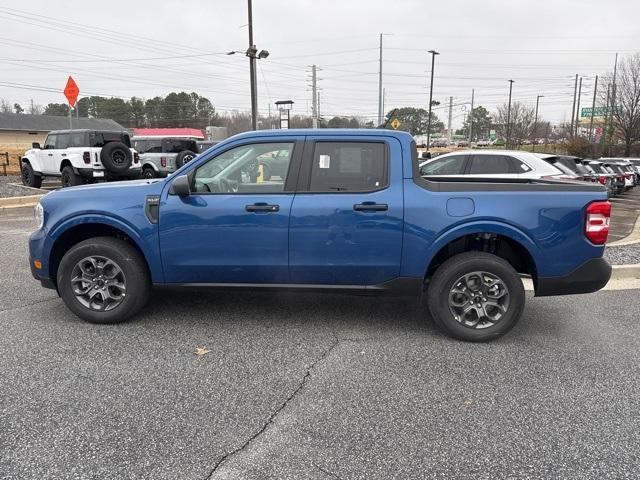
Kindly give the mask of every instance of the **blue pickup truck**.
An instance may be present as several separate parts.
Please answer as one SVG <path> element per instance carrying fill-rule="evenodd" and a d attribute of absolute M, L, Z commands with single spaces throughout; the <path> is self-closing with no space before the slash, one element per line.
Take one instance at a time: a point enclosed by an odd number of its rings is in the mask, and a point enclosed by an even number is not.
<path fill-rule="evenodd" d="M 612 267 L 602 258 L 611 214 L 606 192 L 600 185 L 525 179 L 474 180 L 442 177 L 432 179 L 419 175 L 416 145 L 408 133 L 385 130 L 277 130 L 239 134 L 211 148 L 167 178 L 72 187 L 47 194 L 36 208 L 39 227 L 30 237 L 30 265 L 34 277 L 46 287 L 55 288 L 70 310 L 85 320 L 98 323 L 120 322 L 132 316 L 146 304 L 152 287 L 269 288 L 411 295 L 424 300 L 436 324 L 455 338 L 473 341 L 489 340 L 505 334 L 520 318 L 526 301 L 521 276 L 531 276 L 537 296 L 595 292 L 608 282 Z"/>

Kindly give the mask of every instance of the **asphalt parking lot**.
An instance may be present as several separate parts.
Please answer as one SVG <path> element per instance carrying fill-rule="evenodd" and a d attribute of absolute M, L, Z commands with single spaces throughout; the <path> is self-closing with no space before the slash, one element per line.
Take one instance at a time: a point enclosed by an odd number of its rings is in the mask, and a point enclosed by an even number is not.
<path fill-rule="evenodd" d="M 608 291 L 577 297 L 530 298 L 522 320 L 508 336 L 489 344 L 466 344 L 439 334 L 418 304 L 406 299 L 330 295 L 249 293 L 168 292 L 156 293 L 147 308 L 132 322 L 114 326 L 87 325 L 69 313 L 53 291 L 40 288 L 30 275 L 26 261 L 26 239 L 33 226 L 29 209 L 0 214 L 0 326 L 0 479 L 147 479 L 234 479 L 543 478 L 638 478 L 640 467 L 640 406 L 638 290 Z M 208 354 L 195 356 L 196 347 L 206 347 Z"/>
<path fill-rule="evenodd" d="M 610 227 L 609 242 L 613 242 L 621 239 L 627 236 L 633 230 L 636 220 L 640 214 L 640 186 L 637 186 L 619 196 L 611 198 L 612 208 L 612 213 L 610 221 Z"/>

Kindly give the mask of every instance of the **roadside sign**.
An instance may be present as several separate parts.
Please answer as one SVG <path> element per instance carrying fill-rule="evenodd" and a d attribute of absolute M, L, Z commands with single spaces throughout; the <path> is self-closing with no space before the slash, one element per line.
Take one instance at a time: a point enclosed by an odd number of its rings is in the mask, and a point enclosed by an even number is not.
<path fill-rule="evenodd" d="M 496 140 L 497 138 L 496 130 L 490 130 L 489 135 L 491 140 Z"/>
<path fill-rule="evenodd" d="M 75 106 L 79 93 L 79 87 L 71 76 L 69 76 L 67 83 L 64 90 L 64 94 L 68 101 L 70 106 L 73 107 Z"/>
<path fill-rule="evenodd" d="M 593 108 L 589 107 L 585 107 L 581 109 L 581 118 L 590 118 L 591 116 L 598 117 L 602 117 L 606 116 L 610 113 L 612 109 L 608 107 L 597 107 Z M 620 112 L 622 111 L 622 107 L 618 106 L 615 111 Z"/>
<path fill-rule="evenodd" d="M 396 118 L 394 118 L 391 122 L 390 124 L 393 129 L 396 130 L 401 126 L 401 122 Z"/>

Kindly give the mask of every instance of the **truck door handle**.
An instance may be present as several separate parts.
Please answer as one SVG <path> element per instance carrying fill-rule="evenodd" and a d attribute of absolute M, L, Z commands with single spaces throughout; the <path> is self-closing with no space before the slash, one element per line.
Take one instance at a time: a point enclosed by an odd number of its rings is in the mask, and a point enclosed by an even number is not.
<path fill-rule="evenodd" d="M 353 210 L 358 211 L 386 211 L 389 209 L 387 204 L 370 203 L 364 202 L 366 203 L 354 204 Z"/>
<path fill-rule="evenodd" d="M 51 153 L 49 153 L 48 156 L 53 156 L 53 154 Z"/>
<path fill-rule="evenodd" d="M 244 206 L 247 212 L 279 212 L 279 205 L 270 204 L 262 203 L 257 203 Z"/>
<path fill-rule="evenodd" d="M 64 157 L 68 154 L 65 153 L 62 153 L 61 156 Z"/>

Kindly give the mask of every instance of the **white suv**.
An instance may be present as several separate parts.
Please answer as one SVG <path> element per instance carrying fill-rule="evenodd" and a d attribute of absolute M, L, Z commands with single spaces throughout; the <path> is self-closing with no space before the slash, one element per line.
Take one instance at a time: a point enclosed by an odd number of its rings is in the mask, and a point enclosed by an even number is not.
<path fill-rule="evenodd" d="M 49 133 L 42 148 L 37 142 L 25 154 L 21 160 L 22 182 L 27 186 L 39 188 L 45 176 L 60 177 L 63 187 L 116 179 L 120 180 L 138 178 L 141 172 L 141 168 L 138 154 L 132 147 L 128 133 L 121 131 L 76 130 L 61 130 Z"/>

